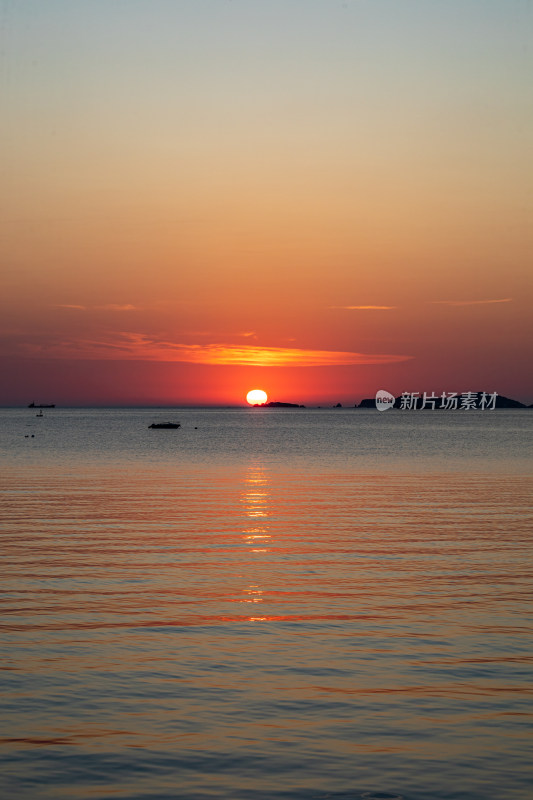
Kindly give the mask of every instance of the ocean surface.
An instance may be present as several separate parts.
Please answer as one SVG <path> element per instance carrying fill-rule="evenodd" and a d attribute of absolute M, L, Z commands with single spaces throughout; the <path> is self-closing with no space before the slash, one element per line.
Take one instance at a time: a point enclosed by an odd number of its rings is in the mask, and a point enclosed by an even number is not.
<path fill-rule="evenodd" d="M 44 410 L 0 409 L 1 624 L 0 797 L 11 800 L 223 799 L 232 800 L 524 800 L 533 794 L 531 645 L 533 410 L 469 412 L 240 409 L 215 410 L 93 409 Z M 181 421 L 180 430 L 149 430 L 150 422 Z"/>

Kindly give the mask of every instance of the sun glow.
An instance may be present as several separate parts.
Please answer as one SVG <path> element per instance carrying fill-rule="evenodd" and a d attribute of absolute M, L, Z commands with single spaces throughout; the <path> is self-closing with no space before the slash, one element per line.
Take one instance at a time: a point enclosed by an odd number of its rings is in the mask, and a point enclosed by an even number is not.
<path fill-rule="evenodd" d="M 267 394 L 263 390 L 257 389 L 248 391 L 246 398 L 247 402 L 251 405 L 262 404 L 267 402 L 268 398 Z"/>

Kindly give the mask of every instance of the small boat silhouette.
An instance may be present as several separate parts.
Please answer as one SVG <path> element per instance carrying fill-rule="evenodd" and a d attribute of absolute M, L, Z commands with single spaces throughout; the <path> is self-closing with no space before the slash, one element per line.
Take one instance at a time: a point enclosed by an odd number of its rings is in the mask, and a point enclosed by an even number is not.
<path fill-rule="evenodd" d="M 37 415 L 36 413 L 36 417 L 44 417 L 44 415 L 42 409 L 41 409 Z"/>
<path fill-rule="evenodd" d="M 152 423 L 151 425 L 147 426 L 152 429 L 176 429 L 181 427 L 180 423 L 176 423 L 168 422 L 166 423 Z"/>

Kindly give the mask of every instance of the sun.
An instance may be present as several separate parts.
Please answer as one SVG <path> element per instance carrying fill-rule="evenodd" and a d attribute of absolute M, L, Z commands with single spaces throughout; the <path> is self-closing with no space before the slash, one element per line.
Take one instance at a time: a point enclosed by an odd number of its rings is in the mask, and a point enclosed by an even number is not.
<path fill-rule="evenodd" d="M 251 405 L 255 405 L 262 404 L 267 402 L 268 398 L 267 394 L 263 390 L 257 389 L 248 391 L 246 398 L 247 402 Z"/>

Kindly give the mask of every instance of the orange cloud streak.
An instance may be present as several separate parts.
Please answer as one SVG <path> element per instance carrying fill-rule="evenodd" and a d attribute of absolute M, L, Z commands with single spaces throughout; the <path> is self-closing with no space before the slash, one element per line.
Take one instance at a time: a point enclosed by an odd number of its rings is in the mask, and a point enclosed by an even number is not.
<path fill-rule="evenodd" d="M 391 310 L 396 308 L 396 306 L 389 306 L 367 305 L 360 305 L 354 306 L 350 305 L 348 306 L 329 306 L 330 309 L 353 310 Z"/>
<path fill-rule="evenodd" d="M 118 304 L 111 303 L 103 305 L 89 306 L 75 304 L 58 304 L 54 307 L 59 308 L 70 309 L 87 311 L 92 310 L 126 311 L 137 310 L 137 307 L 131 304 Z"/>
<path fill-rule="evenodd" d="M 506 303 L 512 301 L 512 298 L 505 298 L 501 299 L 477 300 L 455 301 L 433 301 L 434 304 L 441 304 L 455 306 L 484 305 L 489 304 Z"/>
<path fill-rule="evenodd" d="M 25 354 L 53 358 L 72 358 L 88 360 L 106 359 L 181 362 L 209 365 L 257 366 L 271 367 L 286 366 L 302 366 L 306 367 L 394 363 L 409 360 L 412 356 L 392 354 L 366 354 L 354 352 L 272 347 L 243 346 L 218 343 L 189 345 L 152 339 L 142 334 L 132 333 L 122 333 L 113 341 L 94 340 L 62 341 L 24 345 Z"/>

